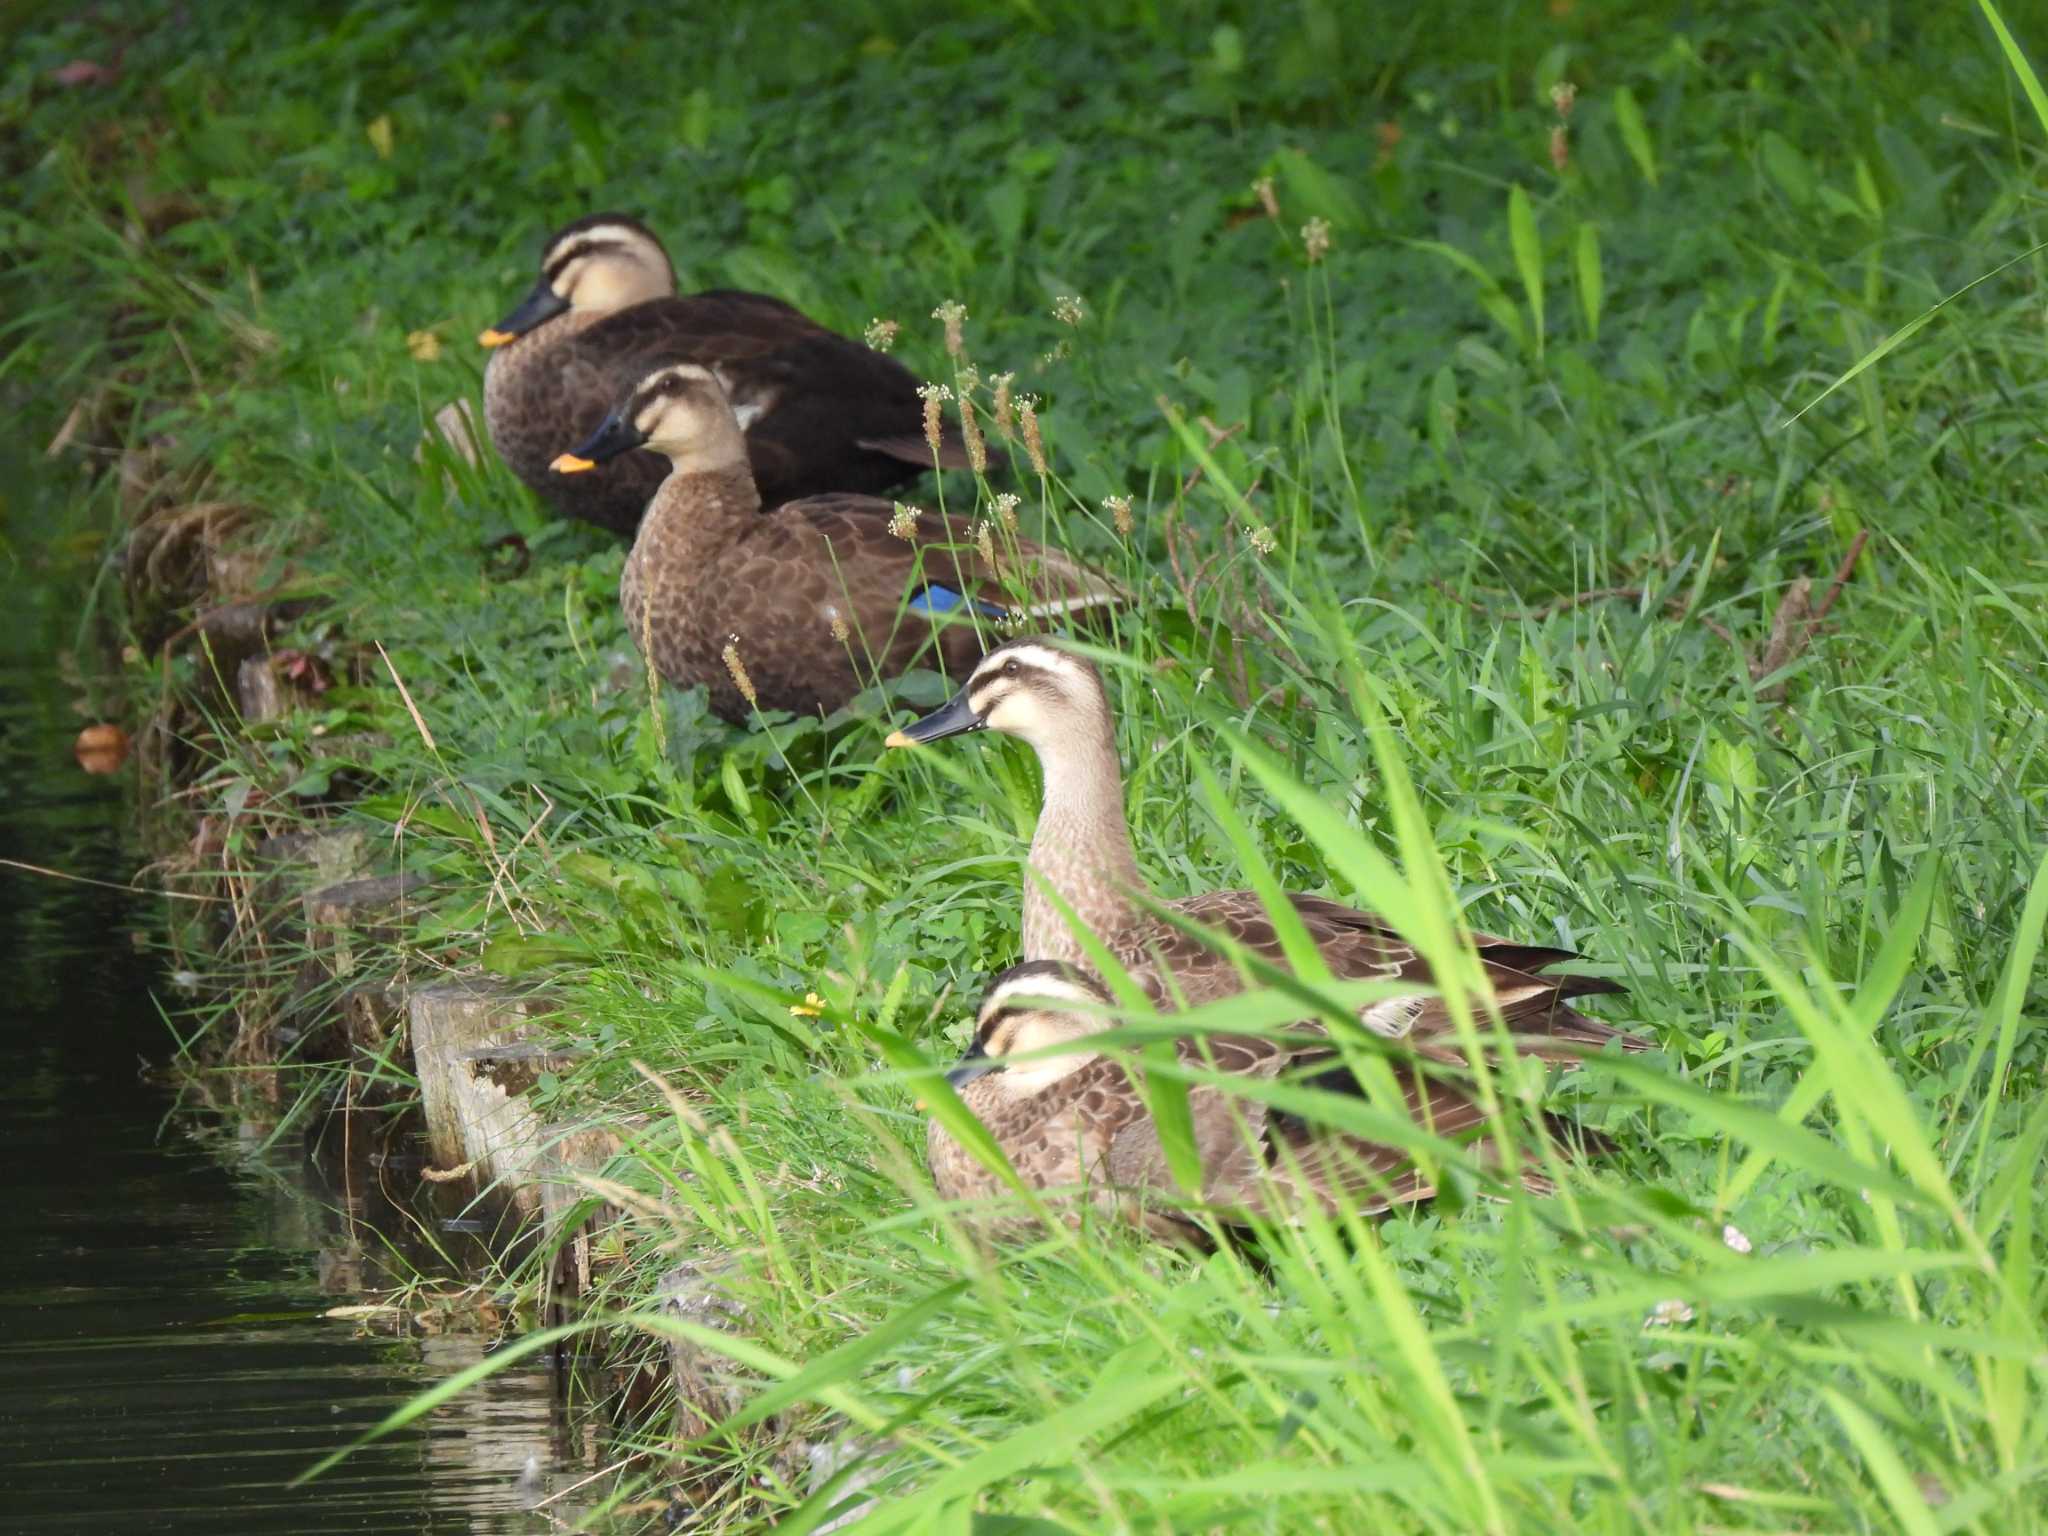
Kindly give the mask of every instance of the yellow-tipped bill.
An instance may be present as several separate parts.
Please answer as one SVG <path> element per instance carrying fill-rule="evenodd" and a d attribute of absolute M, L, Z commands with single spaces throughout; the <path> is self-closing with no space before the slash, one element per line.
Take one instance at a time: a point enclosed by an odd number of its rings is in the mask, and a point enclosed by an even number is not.
<path fill-rule="evenodd" d="M 594 461 L 566 452 L 554 458 L 549 467 L 554 472 L 564 474 L 578 473 L 592 470 L 597 467 Z"/>
<path fill-rule="evenodd" d="M 885 748 L 901 748 L 916 745 L 915 740 L 900 730 L 894 730 L 885 740 Z"/>
<path fill-rule="evenodd" d="M 507 344 L 517 339 L 517 333 L 490 327 L 479 333 L 478 340 L 482 347 L 493 348 Z"/>

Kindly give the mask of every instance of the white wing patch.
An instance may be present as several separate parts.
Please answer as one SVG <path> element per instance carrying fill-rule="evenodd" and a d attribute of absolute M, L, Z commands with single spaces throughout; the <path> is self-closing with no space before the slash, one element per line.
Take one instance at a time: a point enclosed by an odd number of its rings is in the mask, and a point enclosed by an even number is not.
<path fill-rule="evenodd" d="M 768 413 L 777 402 L 778 394 L 773 388 L 757 386 L 749 388 L 744 381 L 725 369 L 715 367 L 712 371 L 729 399 L 740 428 L 744 432 Z"/>
<path fill-rule="evenodd" d="M 1422 1013 L 1427 1000 L 1425 996 L 1408 996 L 1383 1000 L 1370 1005 L 1360 1011 L 1359 1020 L 1366 1028 L 1386 1038 L 1405 1039 Z"/>
<path fill-rule="evenodd" d="M 1065 598 L 1051 599 L 1019 608 L 1011 609 L 1008 616 L 1015 621 L 1063 616 L 1095 607 L 1112 605 L 1119 601 L 1118 594 L 1107 592 L 1095 592 Z"/>

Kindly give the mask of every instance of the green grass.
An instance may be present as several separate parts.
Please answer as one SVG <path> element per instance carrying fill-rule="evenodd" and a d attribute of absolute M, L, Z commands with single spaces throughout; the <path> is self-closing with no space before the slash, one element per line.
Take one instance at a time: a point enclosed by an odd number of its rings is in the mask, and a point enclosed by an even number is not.
<path fill-rule="evenodd" d="M 231 854 L 274 827 L 337 818 L 441 885 L 402 962 L 550 977 L 600 1052 L 546 1094 L 566 1117 L 648 1113 L 616 1178 L 643 1193 L 608 1294 L 626 1311 L 676 1259 L 729 1255 L 747 1329 L 722 1343 L 768 1384 L 752 1416 L 685 1453 L 750 1475 L 695 1491 L 713 1526 L 812 1529 L 834 1496 L 785 1485 L 776 1446 L 855 1432 L 886 1480 L 864 1531 L 2032 1531 L 2048 1525 L 2040 942 L 2048 903 L 2048 519 L 2042 516 L 2044 125 L 1985 17 L 1964 7 L 1481 7 L 1359 24 L 1341 8 L 1019 4 L 970 20 L 898 4 L 631 15 L 412 4 L 364 9 L 329 31 L 278 14 L 182 25 L 143 5 L 50 21 L 16 43 L 1 86 L 9 403 L 38 443 L 85 397 L 93 443 L 158 441 L 183 489 L 260 508 L 258 585 L 320 599 L 293 639 L 333 664 L 337 686 L 277 729 L 218 734 L 180 705 Z M 479 383 L 471 335 L 526 285 L 539 236 L 575 210 L 628 205 L 666 233 L 687 283 L 763 286 L 847 331 L 895 317 L 912 367 L 948 375 L 933 307 L 964 301 L 971 359 L 1042 397 L 1055 477 L 1024 491 L 1027 518 L 1142 589 L 1111 672 L 1139 854 L 1163 893 L 1275 880 L 1377 904 L 1423 941 L 1469 926 L 1572 947 L 1631 988 L 1625 1015 L 1663 1054 L 1571 1073 L 1550 1096 L 1623 1149 L 1554 1201 L 1471 1202 L 1272 1235 L 1264 1267 L 1153 1251 L 1101 1229 L 988 1254 L 932 1203 L 903 1053 L 957 1050 L 980 976 L 1010 961 L 1036 781 L 1021 749 L 991 740 L 885 755 L 878 698 L 840 721 L 728 731 L 672 692 L 654 710 L 616 609 L 617 549 L 545 518 L 503 467 L 410 462 L 423 418 Z M 1818 635 L 1754 677 L 1782 599 L 1801 575 L 1820 599 L 1859 530 L 1869 539 Z M 127 38 L 121 82 L 64 90 L 47 71 Z M 1562 170 L 1551 159 L 1557 81 L 1576 85 Z M 173 696 L 203 700 L 203 658 L 177 647 Z M 536 558 L 511 576 L 484 549 L 511 532 Z M 2038 63 L 2048 34 L 2016 7 L 2005 22 Z M 1328 221 L 1328 258 L 1305 258 L 1307 221 Z M 1135 501 L 1129 540 L 1100 503 Z"/>

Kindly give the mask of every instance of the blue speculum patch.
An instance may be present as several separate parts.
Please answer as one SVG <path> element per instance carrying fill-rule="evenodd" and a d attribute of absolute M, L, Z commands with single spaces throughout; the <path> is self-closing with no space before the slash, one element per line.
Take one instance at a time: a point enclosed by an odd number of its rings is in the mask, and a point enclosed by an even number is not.
<path fill-rule="evenodd" d="M 910 611 L 941 615 L 950 614 L 958 610 L 967 600 L 962 593 L 939 584 L 928 584 L 908 605 Z M 981 615 L 993 618 L 1002 616 L 1003 610 L 997 605 L 977 599 L 974 606 Z"/>

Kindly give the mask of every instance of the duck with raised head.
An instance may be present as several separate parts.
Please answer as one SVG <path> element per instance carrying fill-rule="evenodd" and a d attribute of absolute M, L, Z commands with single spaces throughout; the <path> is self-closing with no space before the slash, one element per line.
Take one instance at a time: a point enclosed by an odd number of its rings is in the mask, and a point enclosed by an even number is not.
<path fill-rule="evenodd" d="M 1112 996 L 1099 980 L 1061 961 L 1032 961 L 1013 967 L 992 980 L 980 1003 L 973 1042 L 947 1077 L 964 1104 L 985 1127 L 1026 1187 L 1063 1201 L 1077 1193 L 1156 1237 L 1178 1240 L 1196 1236 L 1187 1197 L 1173 1177 L 1147 1102 L 1126 1059 L 1090 1047 L 1090 1037 L 1114 1026 Z M 1312 1209 L 1372 1214 L 1432 1197 L 1436 1188 L 1405 1149 L 1364 1139 L 1221 1086 L 1197 1082 L 1189 1089 L 1188 1106 L 1201 1179 L 1197 1203 L 1224 1225 L 1293 1221 Z M 1190 1069 L 1261 1081 L 1280 1079 L 1332 1093 L 1358 1095 L 1360 1088 L 1328 1039 L 1209 1034 L 1177 1042 L 1177 1056 Z M 944 1198 L 972 1204 L 974 1220 L 993 1236 L 1023 1235 L 1034 1225 L 1002 1179 L 933 1119 L 928 1128 L 928 1154 L 934 1185 Z M 1449 1083 L 1427 1078 L 1411 1064 L 1394 1068 L 1409 1119 L 1438 1140 L 1455 1143 L 1479 1136 L 1486 1115 L 1472 1097 Z M 1562 1150 L 1597 1151 L 1603 1139 L 1546 1115 L 1544 1128 Z M 1521 1183 L 1537 1194 L 1553 1186 L 1528 1157 L 1521 1168 Z M 1492 1162 L 1497 1148 L 1488 1140 L 1473 1148 L 1479 1162 Z"/>
<path fill-rule="evenodd" d="M 644 224 L 621 213 L 603 213 L 576 220 L 551 235 L 543 246 L 539 278 L 524 300 L 478 340 L 492 350 L 484 378 L 485 419 L 492 442 L 515 473 L 561 513 L 630 534 L 668 469 L 655 453 L 630 453 L 588 477 L 569 482 L 547 472 L 562 447 L 588 437 L 626 388 L 661 362 L 693 362 L 716 372 L 741 422 L 758 490 L 765 506 L 824 492 L 881 493 L 934 468 L 915 376 L 897 361 L 825 328 L 783 301 L 751 291 L 714 290 L 678 297 L 673 267 L 661 242 Z M 937 455 L 941 467 L 966 467 L 965 446 L 950 427 Z"/>
<path fill-rule="evenodd" d="M 575 476 L 636 450 L 651 450 L 670 466 L 640 525 L 619 589 L 629 632 L 659 673 L 680 688 L 706 684 L 714 713 L 741 722 L 757 707 L 808 714 L 834 711 L 864 688 L 924 663 L 964 677 L 987 650 L 991 627 L 1111 607 L 1125 595 L 1103 575 L 1055 550 L 1005 536 L 997 529 L 860 495 L 815 495 L 763 512 L 740 422 L 716 372 L 696 364 L 671 364 L 640 378 L 585 443 L 553 461 L 557 474 Z"/>
<path fill-rule="evenodd" d="M 1035 749 L 1043 774 L 1043 804 L 1028 857 L 1020 945 L 1023 959 L 1087 967 L 1088 955 L 1048 887 L 1160 1007 L 1192 1006 L 1243 990 L 1244 981 L 1233 960 L 1149 908 L 1158 904 L 1137 864 L 1123 805 L 1122 778 L 1108 696 L 1095 665 L 1049 638 L 1014 639 L 987 653 L 949 704 L 888 737 L 890 746 L 912 746 L 986 728 L 1018 737 Z M 1563 949 L 1473 934 L 1484 982 L 1519 1052 L 1547 1060 L 1573 1060 L 1614 1040 L 1625 1050 L 1646 1050 L 1651 1043 L 1570 1007 L 1571 999 L 1625 990 L 1611 980 L 1579 974 L 1538 974 L 1576 955 Z M 1322 897 L 1290 893 L 1288 899 L 1332 974 L 1340 979 L 1378 978 L 1428 985 L 1433 979 L 1427 962 L 1379 917 Z M 1183 920 L 1215 932 L 1280 969 L 1289 969 L 1282 943 L 1258 895 L 1227 889 L 1164 903 Z M 1359 1014 L 1363 1024 L 1426 1055 L 1460 1061 L 1452 1014 L 1437 995 L 1410 995 L 1372 1003 Z"/>

